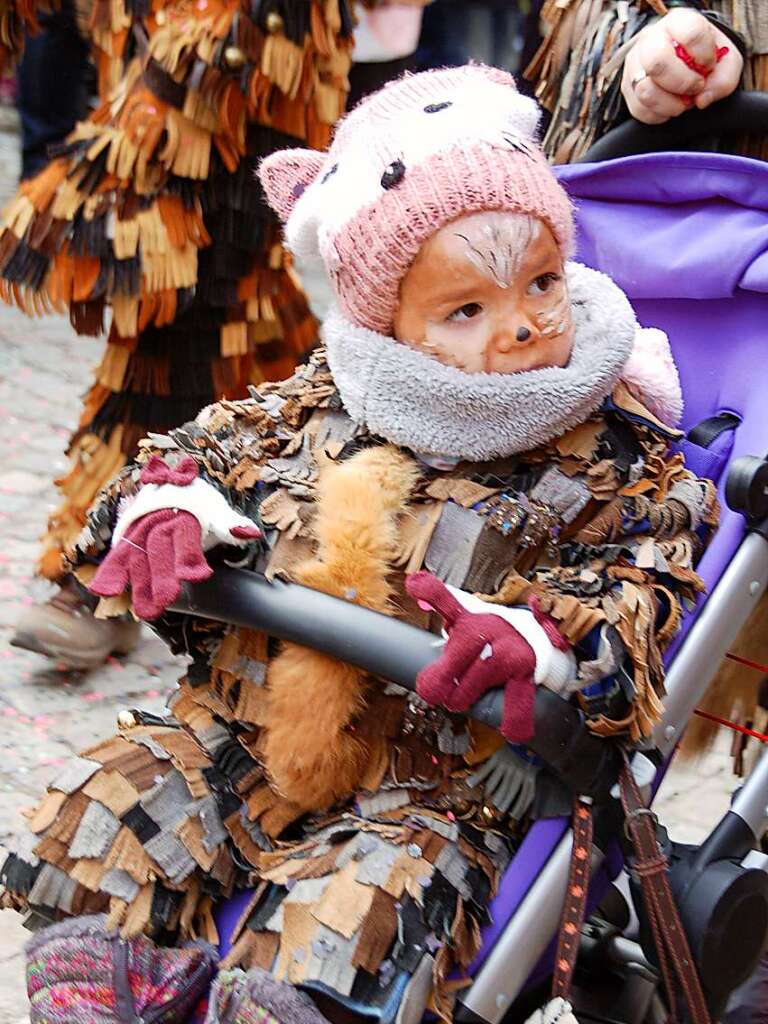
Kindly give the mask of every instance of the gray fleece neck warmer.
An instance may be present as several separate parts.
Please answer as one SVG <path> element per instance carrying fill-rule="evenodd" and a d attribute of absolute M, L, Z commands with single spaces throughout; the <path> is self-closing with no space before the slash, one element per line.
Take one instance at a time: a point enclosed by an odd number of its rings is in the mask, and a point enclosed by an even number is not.
<path fill-rule="evenodd" d="M 526 451 L 553 439 L 586 419 L 612 391 L 631 352 L 638 324 L 625 294 L 606 276 L 574 262 L 565 267 L 575 328 L 573 352 L 568 365 L 506 375 L 495 373 L 468 374 L 385 336 L 352 324 L 334 306 L 322 326 L 329 366 L 348 414 L 372 433 L 417 452 L 459 460 L 482 461 Z"/>

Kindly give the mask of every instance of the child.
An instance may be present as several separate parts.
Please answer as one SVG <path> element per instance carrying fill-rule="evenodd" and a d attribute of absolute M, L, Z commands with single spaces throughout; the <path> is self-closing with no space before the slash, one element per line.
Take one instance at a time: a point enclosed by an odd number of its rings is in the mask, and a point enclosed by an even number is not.
<path fill-rule="evenodd" d="M 594 733 L 635 741 L 649 734 L 660 714 L 664 677 L 661 656 L 701 583 L 692 568 L 718 512 L 713 486 L 688 474 L 672 447 L 681 398 L 664 336 L 638 327 L 628 301 L 607 277 L 570 262 L 572 209 L 535 144 L 536 108 L 503 72 L 476 66 L 406 77 L 367 100 L 342 123 L 328 154 L 290 150 L 265 159 L 260 174 L 268 199 L 286 223 L 286 243 L 305 260 L 322 259 L 337 297 L 320 348 L 286 382 L 260 386 L 249 400 L 212 405 L 183 429 L 144 441 L 140 464 L 125 471 L 104 494 L 78 544 L 78 572 L 112 613 L 132 607 L 192 661 L 163 718 L 122 712 L 119 736 L 89 749 L 55 782 L 31 822 L 35 857 L 11 856 L 4 869 L 8 905 L 52 908 L 57 915 L 101 911 L 127 938 L 145 933 L 168 945 L 199 934 L 216 940 L 211 908 L 238 887 L 254 889 L 226 965 L 249 968 L 250 999 L 276 1014 L 296 985 L 313 994 L 312 1015 L 365 1008 L 381 1020 L 418 1019 L 427 996 L 444 1017 L 451 1012 L 449 972 L 473 961 L 490 898 L 531 815 L 562 813 L 562 800 L 527 753 L 535 685 L 547 686 L 583 707 Z M 239 547 L 244 564 L 419 624 L 445 625 L 448 639 L 441 657 L 419 677 L 420 701 L 328 656 L 249 631 L 167 613 L 183 581 L 211 575 L 204 551 Z M 505 687 L 504 739 L 462 716 L 482 692 Z"/>

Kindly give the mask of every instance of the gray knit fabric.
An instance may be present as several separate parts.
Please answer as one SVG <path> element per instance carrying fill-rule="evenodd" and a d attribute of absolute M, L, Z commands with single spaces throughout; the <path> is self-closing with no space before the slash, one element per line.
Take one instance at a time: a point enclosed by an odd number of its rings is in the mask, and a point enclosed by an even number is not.
<path fill-rule="evenodd" d="M 424 560 L 424 568 L 449 585 L 461 588 L 468 576 L 480 535 L 487 524 L 487 518 L 470 508 L 465 508 L 453 502 L 445 502 L 442 507 L 440 518 L 432 535 Z"/>
<path fill-rule="evenodd" d="M 165 777 L 163 781 L 154 788 L 149 795 L 141 799 L 141 805 L 144 810 L 163 831 L 172 831 L 186 819 L 192 798 L 182 773 L 173 768 Z"/>
<path fill-rule="evenodd" d="M 264 1010 L 282 1024 L 327 1024 L 326 1020 L 308 996 L 287 983 L 275 979 L 267 972 L 259 968 L 253 968 L 246 974 L 238 969 L 220 972 L 212 987 L 205 1024 L 256 1024 L 264 1020 Z"/>
<path fill-rule="evenodd" d="M 139 886 L 125 870 L 117 868 L 113 868 L 106 872 L 100 884 L 103 891 L 128 903 L 135 899 L 139 891 Z"/>
<path fill-rule="evenodd" d="M 528 450 L 563 434 L 595 411 L 617 383 L 633 347 L 638 324 L 626 296 L 607 276 L 572 262 L 565 267 L 575 327 L 575 341 L 569 365 L 512 374 L 468 374 L 386 336 L 353 325 L 334 307 L 322 327 L 329 365 L 347 412 L 375 434 L 419 453 L 476 461 L 502 457 Z"/>
<path fill-rule="evenodd" d="M 98 771 L 102 768 L 101 763 L 80 757 L 69 759 L 63 768 L 50 783 L 51 788 L 67 794 L 71 794 L 80 788 Z"/>
<path fill-rule="evenodd" d="M 66 913 L 71 913 L 74 898 L 77 887 L 77 882 L 60 869 L 44 862 L 37 876 L 29 895 L 30 904 L 45 907 L 54 907 Z"/>
<path fill-rule="evenodd" d="M 100 858 L 106 854 L 121 827 L 121 823 L 106 807 L 96 800 L 92 800 L 87 806 L 81 818 L 69 848 L 68 855 L 74 860 L 81 858 Z"/>
<path fill-rule="evenodd" d="M 172 884 L 178 885 L 194 871 L 197 865 L 195 861 L 181 842 L 172 833 L 160 832 L 144 843 L 144 848 L 163 870 Z"/>

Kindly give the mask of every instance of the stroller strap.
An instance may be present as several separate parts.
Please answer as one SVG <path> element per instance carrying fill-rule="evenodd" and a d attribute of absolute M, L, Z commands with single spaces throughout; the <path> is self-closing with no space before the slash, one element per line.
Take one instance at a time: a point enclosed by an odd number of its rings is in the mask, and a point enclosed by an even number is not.
<path fill-rule="evenodd" d="M 627 752 L 623 751 L 624 762 L 620 776 L 621 800 L 625 816 L 625 832 L 632 842 L 635 853 L 632 863 L 633 871 L 640 882 L 671 1010 L 670 1022 L 679 1022 L 677 981 L 690 1014 L 690 1019 L 698 1024 L 710 1024 L 711 1020 L 694 960 L 676 906 L 667 875 L 668 862 L 657 841 L 655 816 L 646 806 L 631 770 Z"/>
<path fill-rule="evenodd" d="M 593 818 L 589 798 L 577 797 L 574 802 L 572 821 L 573 840 L 567 889 L 558 935 L 558 940 L 553 974 L 552 993 L 553 998 L 569 999 L 572 981 L 579 949 L 579 941 L 586 911 L 592 852 Z"/>

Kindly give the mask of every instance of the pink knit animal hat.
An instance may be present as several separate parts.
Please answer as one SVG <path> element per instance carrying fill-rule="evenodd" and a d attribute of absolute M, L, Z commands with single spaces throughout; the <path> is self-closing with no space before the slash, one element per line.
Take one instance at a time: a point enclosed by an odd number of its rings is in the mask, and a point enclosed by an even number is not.
<path fill-rule="evenodd" d="M 424 242 L 444 225 L 467 213 L 495 210 L 527 213 L 549 224 L 565 258 L 570 254 L 573 230 L 570 202 L 554 177 L 535 139 L 539 110 L 534 101 L 520 94 L 508 73 L 479 65 L 406 75 L 363 101 L 340 124 L 328 153 L 299 149 L 278 151 L 261 162 L 259 174 L 268 201 L 285 223 L 286 246 L 301 259 L 322 258 L 343 312 L 355 324 L 390 335 L 401 282 Z"/>

